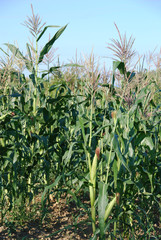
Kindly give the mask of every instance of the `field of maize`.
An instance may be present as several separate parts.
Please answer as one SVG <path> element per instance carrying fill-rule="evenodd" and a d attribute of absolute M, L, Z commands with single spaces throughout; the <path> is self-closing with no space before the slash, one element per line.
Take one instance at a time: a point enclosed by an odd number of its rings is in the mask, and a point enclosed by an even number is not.
<path fill-rule="evenodd" d="M 39 41 L 50 27 L 58 26 L 40 26 L 39 18 L 35 18 L 39 21 L 32 28 L 29 21 L 25 21 L 25 25 L 29 28 L 35 40 L 34 46 L 27 42 L 27 56 L 23 55 L 17 46 L 10 44 L 6 44 L 7 51 L 1 48 L 3 59 L 8 59 L 8 64 L 1 60 L 0 77 L 0 212 L 0 239 L 114 239 L 161 239 L 161 101 L 161 68 L 157 66 L 155 70 L 129 68 L 128 61 L 133 54 L 130 48 L 131 38 L 126 46 L 130 55 L 121 55 L 121 49 L 111 44 L 109 48 L 115 47 L 113 50 L 117 59 L 113 61 L 113 70 L 109 73 L 97 67 L 93 54 L 85 61 L 77 62 L 64 65 L 57 64 L 50 67 L 50 55 L 54 43 L 68 29 L 67 25 L 59 28 L 54 35 L 39 52 L 38 47 Z M 31 228 L 25 231 L 26 223 L 34 225 L 35 231 L 31 236 Z M 40 71 L 41 65 L 46 60 L 48 69 Z M 51 231 L 44 230 L 43 234 L 37 231 L 44 226 Z M 64 210 L 68 212 L 65 219 L 60 220 L 60 216 L 64 214 Z M 30 73 L 28 77 L 23 74 L 23 69 L 27 69 Z M 34 20 L 34 12 L 30 20 Z M 121 41 L 120 32 L 116 26 Z M 53 220 L 55 225 L 49 225 Z"/>

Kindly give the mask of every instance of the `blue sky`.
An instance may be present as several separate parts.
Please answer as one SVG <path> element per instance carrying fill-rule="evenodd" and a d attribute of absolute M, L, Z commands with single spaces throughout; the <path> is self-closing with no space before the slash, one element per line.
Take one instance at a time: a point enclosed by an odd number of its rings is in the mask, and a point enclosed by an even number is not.
<path fill-rule="evenodd" d="M 67 63 L 75 57 L 76 50 L 77 48 L 78 58 L 80 54 L 90 54 L 92 47 L 95 54 L 100 57 L 102 62 L 105 62 L 108 69 L 112 63 L 112 61 L 103 57 L 111 57 L 111 52 L 106 47 L 111 38 L 118 38 L 118 36 L 114 23 L 116 23 L 122 35 L 126 32 L 128 37 L 132 34 L 135 39 L 134 48 L 141 54 L 147 53 L 157 47 L 158 52 L 161 45 L 161 0 L 98 0 L 58 0 L 0 0 L 0 47 L 5 49 L 3 44 L 8 42 L 13 44 L 16 40 L 18 42 L 20 50 L 25 51 L 25 45 L 31 35 L 25 26 L 22 25 L 27 16 L 31 16 L 31 2 L 35 13 L 40 15 L 42 17 L 42 21 L 49 25 L 59 25 L 63 26 L 68 23 L 68 26 L 63 34 L 57 41 L 54 46 L 58 49 L 56 53 L 60 55 L 60 61 Z M 51 37 L 55 33 L 55 29 L 49 29 L 40 41 L 42 48 L 47 41 L 50 33 Z"/>

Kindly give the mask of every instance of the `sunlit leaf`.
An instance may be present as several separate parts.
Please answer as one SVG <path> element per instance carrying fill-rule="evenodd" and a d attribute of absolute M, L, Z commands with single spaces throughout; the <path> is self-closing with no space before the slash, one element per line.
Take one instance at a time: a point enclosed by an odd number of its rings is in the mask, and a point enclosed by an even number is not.
<path fill-rule="evenodd" d="M 130 172 L 130 170 L 121 152 L 119 144 L 116 133 L 114 136 L 113 145 L 114 150 L 121 162 L 128 171 Z"/>
<path fill-rule="evenodd" d="M 98 204 L 98 212 L 99 222 L 100 234 L 101 240 L 104 235 L 105 227 L 105 221 L 104 219 L 105 215 L 105 211 L 108 203 L 107 192 L 108 185 L 107 184 L 103 182 L 99 182 L 98 187 L 99 187 Z"/>
<path fill-rule="evenodd" d="M 51 40 L 46 44 L 40 53 L 40 54 L 39 58 L 38 63 L 42 62 L 42 61 L 44 57 L 44 55 L 46 55 L 50 50 L 55 41 L 58 39 L 65 29 L 66 29 L 67 25 L 65 25 L 65 26 L 58 30 Z"/>
<path fill-rule="evenodd" d="M 151 137 L 146 137 L 141 141 L 141 145 L 146 146 L 147 146 L 151 149 L 149 150 L 153 150 L 154 146 L 154 145 L 153 141 Z"/>
<path fill-rule="evenodd" d="M 47 29 L 48 28 L 52 27 L 56 28 L 61 26 L 53 25 L 47 25 L 49 26 L 45 26 L 43 30 L 40 34 L 38 38 L 37 39 L 38 42 Z"/>

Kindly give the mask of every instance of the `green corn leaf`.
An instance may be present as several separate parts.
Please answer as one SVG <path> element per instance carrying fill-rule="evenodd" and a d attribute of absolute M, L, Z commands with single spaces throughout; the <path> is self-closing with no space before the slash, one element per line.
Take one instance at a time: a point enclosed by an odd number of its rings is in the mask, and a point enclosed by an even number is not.
<path fill-rule="evenodd" d="M 123 62 L 119 61 L 113 61 L 113 70 L 112 85 L 112 91 L 114 89 L 115 77 L 115 72 L 117 68 L 119 70 L 121 74 L 125 74 L 126 70 L 125 68 L 125 64 Z"/>
<path fill-rule="evenodd" d="M 12 44 L 5 44 L 14 55 L 19 59 L 20 59 L 24 61 L 27 69 L 31 72 L 32 72 L 34 67 L 33 68 L 33 64 L 32 61 L 29 60 L 25 58 L 18 48 L 16 47 Z"/>
<path fill-rule="evenodd" d="M 35 85 L 36 84 L 35 79 L 35 73 L 34 75 L 33 73 L 29 75 L 29 77 L 32 81 L 33 85 Z"/>
<path fill-rule="evenodd" d="M 1 94 L 0 99 L 6 96 L 7 95 L 2 95 Z"/>
<path fill-rule="evenodd" d="M 149 150 L 153 150 L 154 146 L 154 145 L 153 141 L 151 137 L 146 137 L 142 140 L 141 145 L 146 146 L 147 146 L 151 149 Z"/>
<path fill-rule="evenodd" d="M 60 102 L 66 99 L 67 100 L 71 99 L 74 97 L 70 95 L 66 95 L 64 96 L 59 96 L 55 98 L 51 98 L 47 100 L 47 103 L 54 104 L 52 103 Z"/>
<path fill-rule="evenodd" d="M 5 52 L 1 47 L 0 50 L 4 53 L 9 57 L 9 54 Z"/>
<path fill-rule="evenodd" d="M 126 163 L 124 158 L 121 152 L 119 144 L 116 133 L 114 136 L 113 145 L 114 150 L 121 162 L 128 171 L 130 172 L 130 170 L 127 164 Z"/>
<path fill-rule="evenodd" d="M 13 93 L 10 95 L 8 96 L 15 97 L 19 97 L 23 95 L 21 94 L 20 94 L 16 92 L 14 93 Z"/>
<path fill-rule="evenodd" d="M 115 77 L 113 73 L 112 82 L 112 91 L 114 89 Z"/>
<path fill-rule="evenodd" d="M 129 113 L 129 117 L 131 117 L 137 109 L 137 106 L 139 105 L 135 104 L 130 108 Z"/>
<path fill-rule="evenodd" d="M 148 175 L 151 186 L 151 192 L 152 194 L 154 189 L 153 182 L 153 174 L 152 174 L 142 167 L 143 171 Z"/>
<path fill-rule="evenodd" d="M 55 27 L 56 28 L 61 26 L 53 25 L 49 25 L 45 27 L 44 27 L 43 31 L 42 31 L 37 39 L 37 43 L 38 42 L 47 29 L 47 28 L 51 27 Z"/>
<path fill-rule="evenodd" d="M 105 225 L 105 221 L 104 219 L 105 215 L 105 211 L 108 203 L 107 194 L 107 189 L 108 185 L 107 184 L 103 182 L 99 182 L 98 185 L 99 189 L 98 204 L 98 211 L 99 223 L 100 235 L 101 239 L 102 239 L 104 235 Z"/>
<path fill-rule="evenodd" d="M 62 158 L 64 162 L 64 166 L 65 166 L 71 162 L 69 161 L 73 158 L 71 158 L 73 153 L 73 148 L 76 143 L 77 142 L 75 142 L 71 143 L 71 144 L 68 151 L 67 150 L 63 156 L 63 158 Z"/>
<path fill-rule="evenodd" d="M 46 72 L 42 74 L 42 78 L 43 78 L 47 75 L 51 73 L 54 74 L 58 73 L 60 71 L 58 71 L 60 67 L 61 66 L 57 66 L 55 67 L 51 67 L 48 71 L 44 71 L 42 72 Z"/>
<path fill-rule="evenodd" d="M 28 54 L 30 60 L 29 60 L 24 57 L 23 59 L 25 63 L 27 69 L 32 73 L 35 71 L 34 68 L 33 61 L 31 53 L 30 48 L 33 50 L 35 49 L 30 45 L 27 43 L 26 46 Z"/>
<path fill-rule="evenodd" d="M 113 74 L 116 70 L 117 68 L 119 70 L 121 74 L 125 74 L 126 69 L 125 68 L 125 64 L 123 62 L 119 61 L 113 61 Z"/>
<path fill-rule="evenodd" d="M 136 147 L 139 145 L 146 136 L 146 135 L 142 130 L 140 133 L 139 131 L 134 139 L 134 143 Z"/>
<path fill-rule="evenodd" d="M 84 124 L 82 119 L 80 118 L 79 117 L 79 121 L 82 132 L 83 138 L 85 145 L 86 148 L 87 144 L 85 133 Z"/>
<path fill-rule="evenodd" d="M 160 142 L 161 140 L 161 128 L 158 135 L 159 135 Z"/>
<path fill-rule="evenodd" d="M 105 87 L 110 88 L 110 84 L 100 84 L 102 83 L 98 84 L 102 87 Z"/>
<path fill-rule="evenodd" d="M 16 57 L 20 59 L 24 59 L 24 57 L 20 51 L 19 48 L 16 47 L 12 44 L 6 43 L 3 45 L 6 45 L 9 49 Z"/>
<path fill-rule="evenodd" d="M 58 88 L 62 86 L 62 84 L 56 84 L 52 85 L 49 89 L 49 92 L 53 91 Z"/>
<path fill-rule="evenodd" d="M 100 132 L 104 129 L 105 129 L 109 126 L 111 126 L 111 123 L 110 123 L 108 124 L 107 124 L 99 128 L 93 135 L 93 137 L 96 136 L 98 136 Z"/>
<path fill-rule="evenodd" d="M 0 120 L 2 120 L 7 116 L 9 116 L 8 112 L 7 114 L 0 116 Z"/>
<path fill-rule="evenodd" d="M 116 195 L 111 201 L 106 208 L 104 217 L 104 221 L 106 221 L 110 214 L 116 202 Z"/>
<path fill-rule="evenodd" d="M 40 54 L 39 58 L 38 63 L 42 62 L 44 55 L 46 55 L 50 50 L 55 41 L 58 39 L 65 29 L 66 29 L 67 25 L 65 25 L 65 26 L 58 30 L 51 40 L 46 44 L 40 53 Z"/>
<path fill-rule="evenodd" d="M 28 54 L 29 57 L 31 62 L 32 62 L 32 57 L 30 49 L 30 46 L 27 42 L 26 46 Z"/>
<path fill-rule="evenodd" d="M 121 62 L 119 61 L 113 61 L 113 74 L 115 72 Z"/>
<path fill-rule="evenodd" d="M 114 187 L 116 190 L 117 186 L 117 180 L 118 168 L 116 158 L 113 163 L 113 167 L 114 177 Z"/>
<path fill-rule="evenodd" d="M 44 107 L 45 108 L 39 108 L 38 112 L 37 113 L 38 118 L 40 114 L 43 114 L 43 119 L 45 123 L 47 123 L 50 117 L 50 114 L 48 110 Z"/>
<path fill-rule="evenodd" d="M 147 196 L 152 196 L 154 194 L 147 192 L 144 191 L 143 194 Z"/>
<path fill-rule="evenodd" d="M 128 83 L 129 81 L 130 83 L 135 76 L 137 74 L 134 72 L 127 72 Z"/>
<path fill-rule="evenodd" d="M 32 50 L 36 55 L 36 49 L 31 45 L 27 43 L 28 45 Z"/>
<path fill-rule="evenodd" d="M 47 192 L 56 186 L 57 186 L 62 176 L 60 175 L 55 179 L 54 183 L 53 183 L 50 185 L 45 187 L 44 191 L 42 195 L 41 199 L 42 205 L 44 201 L 44 198 Z"/>
<path fill-rule="evenodd" d="M 67 64 L 60 66 L 63 67 L 85 67 L 82 65 L 76 64 L 70 63 L 72 64 Z"/>
<path fill-rule="evenodd" d="M 98 239 L 98 235 L 100 232 L 99 228 L 98 230 L 97 228 L 96 230 L 92 236 L 89 240 L 97 240 Z"/>
<path fill-rule="evenodd" d="M 24 60 L 26 67 L 29 71 L 29 72 L 33 73 L 35 70 L 33 64 L 33 62 L 25 58 L 24 59 Z"/>

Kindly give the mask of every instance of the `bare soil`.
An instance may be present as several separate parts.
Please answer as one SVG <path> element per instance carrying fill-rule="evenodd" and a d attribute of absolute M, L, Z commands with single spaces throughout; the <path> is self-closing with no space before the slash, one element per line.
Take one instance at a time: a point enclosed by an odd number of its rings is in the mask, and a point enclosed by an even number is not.
<path fill-rule="evenodd" d="M 84 209 L 80 207 L 80 208 L 76 207 L 76 204 L 72 201 L 67 202 L 67 199 L 65 197 L 60 199 L 58 203 L 55 199 L 52 199 L 46 215 L 43 221 L 41 221 L 41 216 L 40 211 L 41 207 L 40 202 L 40 196 L 37 201 L 37 209 L 34 209 L 33 215 L 28 215 L 23 223 L 18 222 L 18 218 L 15 222 L 15 224 L 11 224 L 7 226 L 5 225 L 0 227 L 0 240 L 10 239 L 13 240 L 25 240 L 29 239 L 34 240 L 40 239 L 53 240 L 70 240 L 68 239 L 77 240 L 81 240 L 90 239 L 92 236 L 92 232 L 91 223 L 89 219 L 88 215 Z M 161 236 L 161 224 L 159 221 L 159 217 L 156 211 L 156 221 L 154 224 L 154 237 L 148 239 L 161 239 L 157 237 Z M 145 240 L 141 237 L 142 234 L 142 228 L 136 234 L 140 237 L 135 239 L 141 239 Z M 82 202 L 89 206 L 89 200 L 84 199 Z M 9 217 L 7 221 L 13 223 Z"/>
<path fill-rule="evenodd" d="M 61 198 L 58 203 L 56 200 L 52 200 L 48 209 L 48 212 L 43 222 L 41 222 L 40 213 L 38 210 L 36 214 L 37 216 L 31 220 L 30 219 L 22 225 L 16 224 L 16 230 L 14 226 L 7 227 L 1 226 L 0 229 L 0 240 L 5 239 L 20 240 L 24 239 L 25 240 L 29 239 L 33 240 L 40 239 L 53 240 L 51 239 L 63 240 L 74 239 L 78 240 L 82 240 L 89 239 L 92 235 L 92 230 L 90 221 L 88 221 L 88 216 L 82 208 L 78 209 L 73 201 L 66 204 L 66 199 Z"/>

